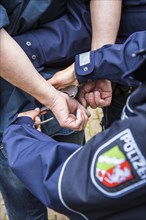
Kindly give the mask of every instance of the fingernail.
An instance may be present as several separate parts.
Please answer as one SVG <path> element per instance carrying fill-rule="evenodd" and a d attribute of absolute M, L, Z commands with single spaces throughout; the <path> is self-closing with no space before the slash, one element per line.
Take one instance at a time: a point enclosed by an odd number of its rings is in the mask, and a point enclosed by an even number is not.
<path fill-rule="evenodd" d="M 100 99 L 99 102 L 106 102 L 102 99 Z"/>
<path fill-rule="evenodd" d="M 34 109 L 39 112 L 41 110 L 38 108 L 38 107 Z"/>

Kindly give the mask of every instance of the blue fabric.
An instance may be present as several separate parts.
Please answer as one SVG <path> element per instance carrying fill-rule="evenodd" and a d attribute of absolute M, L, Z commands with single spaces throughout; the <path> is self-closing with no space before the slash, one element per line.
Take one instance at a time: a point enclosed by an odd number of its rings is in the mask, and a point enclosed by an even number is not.
<path fill-rule="evenodd" d="M 0 117 L 0 140 L 1 142 L 3 131 L 12 123 L 14 116 L 18 113 L 32 109 L 36 107 L 42 107 L 42 105 L 31 96 L 19 89 L 9 83 L 1 78 L 0 81 L 1 100 Z M 54 117 L 54 119 L 48 123 L 43 125 L 42 128 L 43 132 L 50 136 L 64 135 L 68 135 L 73 133 L 74 131 L 71 130 L 66 128 L 62 128 L 59 124 L 54 115 L 50 110 L 46 114 L 41 117 L 42 120 L 46 120 L 47 118 Z M 45 70 L 41 72 L 42 76 L 47 79 L 49 79 L 57 70 L 58 69 L 51 70 L 53 69 L 50 69 L 46 72 Z"/>
<path fill-rule="evenodd" d="M 48 22 L 42 25 L 38 28 L 34 30 L 31 21 L 37 21 L 38 16 L 41 12 L 40 10 L 38 15 L 34 16 L 30 22 L 32 26 L 32 30 L 21 35 L 19 31 L 15 30 L 18 34 L 14 38 L 20 45 L 35 66 L 45 79 L 49 79 L 54 73 L 62 68 L 65 68 L 65 64 L 66 65 L 73 61 L 76 54 L 84 51 L 90 49 L 91 39 L 91 34 L 89 6 L 89 1 L 75 1 L 71 0 L 66 3 L 66 7 L 62 0 L 57 7 L 61 4 L 66 8 L 66 14 L 55 20 L 51 22 Z M 11 123 L 11 120 L 17 113 L 31 109 L 37 106 L 41 106 L 34 98 L 24 92 L 13 86 L 1 78 L 0 80 L 2 97 L 1 95 L 1 108 L 0 113 L 1 117 L 0 134 L 0 139 L 4 129 Z M 64 134 L 70 134 L 73 132 L 68 129 L 62 129 L 59 125 L 56 119 L 43 126 L 43 131 L 52 136 Z M 16 1 L 11 4 L 10 1 L 4 4 L 4 5 L 8 12 L 8 14 L 14 13 L 15 18 L 15 11 L 20 10 L 23 4 L 23 8 L 24 6 L 24 1 Z M 25 6 L 30 6 L 28 7 L 26 7 L 26 14 L 20 13 L 20 17 L 18 24 L 19 27 L 19 23 L 25 14 L 27 19 L 28 12 L 33 8 L 34 1 L 30 1 L 30 5 L 27 2 Z M 46 10 L 45 15 L 46 15 L 45 19 L 47 19 L 47 10 L 50 10 L 44 0 L 43 3 L 40 7 L 41 7 L 42 13 Z M 44 117 L 52 117 L 52 113 L 48 112 Z M 26 22 L 25 25 L 30 25 L 28 21 L 25 19 Z M 10 30 L 13 25 L 10 22 L 9 26 Z M 32 59 L 32 55 L 36 55 L 36 59 Z M 35 11 L 39 10 L 37 3 Z M 54 66 L 48 69 L 48 65 Z M 31 44 L 27 44 L 28 41 Z M 47 65 L 47 71 L 45 68 Z M 13 8 L 10 10 L 11 6 Z"/>
<path fill-rule="evenodd" d="M 22 0 L 21 1 L 15 0 L 12 5 L 10 1 L 2 4 L 5 8 L 5 13 L 4 20 L 9 16 L 10 23 L 7 27 L 8 34 L 9 32 L 25 52 L 30 59 L 33 64 L 36 68 L 44 68 L 44 66 L 53 65 L 56 69 L 56 66 L 61 65 L 63 66 L 68 65 L 74 61 L 74 56 L 79 53 L 83 52 L 90 49 L 91 45 L 91 27 L 90 18 L 89 1 L 86 0 L 82 1 L 78 0 L 76 1 L 72 0 L 56 1 L 49 0 L 49 2 L 45 0 L 40 4 L 32 0 L 27 2 Z"/>
<path fill-rule="evenodd" d="M 67 215 L 71 218 L 78 220 L 85 219 L 90 219 L 94 220 L 101 219 L 110 219 L 110 215 L 114 219 L 124 219 L 126 215 L 130 220 L 133 215 L 133 212 L 137 211 L 134 218 L 136 220 L 137 218 L 144 219 L 145 207 L 145 198 L 146 194 L 145 187 L 146 186 L 145 181 L 146 177 L 145 162 L 146 155 L 145 148 L 145 140 L 146 142 L 145 129 L 146 99 L 145 95 L 141 96 L 139 94 L 145 93 L 146 83 L 143 83 L 135 93 L 135 98 L 131 97 L 130 106 L 133 112 L 127 119 L 115 123 L 108 129 L 92 138 L 86 145 L 80 148 L 78 145 L 66 143 L 58 142 L 28 126 L 32 121 L 25 117 L 21 117 L 16 123 L 12 125 L 5 131 L 4 136 L 3 143 L 6 150 L 10 166 L 16 175 L 23 181 L 27 188 L 47 206 Z M 128 161 L 130 164 L 135 179 L 129 183 L 132 184 L 134 180 L 135 182 L 134 186 L 124 192 L 119 193 L 118 197 L 111 197 L 104 194 L 101 190 L 94 186 L 91 176 L 91 169 L 97 150 L 105 145 L 106 152 L 115 146 L 124 146 L 117 136 L 124 132 L 125 134 L 128 128 L 129 138 L 133 137 L 135 145 L 127 145 L 128 143 L 125 146 L 137 146 L 133 149 L 139 149 L 133 154 L 129 154 Z M 132 163 L 132 159 L 142 165 L 138 167 Z M 123 187 L 119 186 L 121 190 L 127 187 L 128 181 L 126 185 L 123 182 Z M 136 127 L 137 124 L 141 124 L 139 128 Z M 115 192 L 116 188 L 109 191 Z M 138 152 L 140 156 L 136 156 L 136 152 Z M 142 171 L 137 172 L 141 167 Z M 131 105 L 134 101 L 136 105 Z M 111 144 L 109 140 L 113 140 Z M 128 211 L 125 216 L 126 209 Z M 126 141 L 128 137 L 126 136 L 125 142 Z M 140 208 L 141 212 L 138 211 Z"/>
<path fill-rule="evenodd" d="M 29 30 L 34 29 L 39 26 L 50 21 L 55 19 L 65 14 L 66 10 L 66 6 L 67 0 L 60 0 L 62 1 L 54 0 L 45 0 L 41 1 L 41 5 L 39 1 L 29 0 L 12 0 L 14 1 L 1 0 L 1 4 L 6 10 L 7 14 L 5 14 L 5 17 L 9 17 L 9 24 L 6 28 L 8 32 L 12 35 L 23 33 Z"/>
<path fill-rule="evenodd" d="M 0 22 L 0 29 L 9 24 L 9 19 L 6 12 L 5 8 L 0 5 L 0 19 L 1 17 Z"/>
<path fill-rule="evenodd" d="M 37 197 L 41 200 L 43 204 L 76 220 L 87 219 L 97 220 L 98 219 L 110 220 L 123 219 L 127 218 L 137 220 L 137 218 L 144 219 L 145 211 L 146 181 L 145 183 L 146 176 L 145 163 L 146 155 L 145 146 L 146 138 L 145 134 L 146 130 L 145 124 L 146 118 L 146 81 L 130 96 L 125 109 L 123 120 L 115 122 L 110 128 L 92 138 L 89 142 L 82 147 L 75 144 L 65 143 L 56 141 L 44 134 L 32 128 L 32 120 L 27 117 L 21 117 L 5 131 L 3 138 L 3 144 L 7 154 L 10 167 L 14 172 L 24 183 L 27 188 Z M 128 164 L 130 171 L 127 173 L 130 179 L 128 179 L 123 182 L 119 183 L 120 179 L 113 175 L 111 182 L 116 178 L 117 180 L 116 186 L 105 187 L 98 180 L 98 184 L 93 181 L 95 166 L 95 159 L 99 148 L 102 155 L 115 147 L 119 149 Z M 120 78 L 116 81 L 123 80 L 123 74 L 126 80 L 133 81 L 131 77 L 133 71 L 126 73 L 121 73 Z M 124 57 L 129 54 L 129 50 L 122 51 Z M 144 63 L 145 55 L 142 59 L 138 56 L 137 60 Z M 116 154 L 110 154 L 113 162 Z M 135 35 L 142 36 L 140 32 Z M 133 65 L 138 65 L 135 63 L 129 62 Z M 139 72 L 137 68 L 135 75 Z M 131 38 L 131 42 L 136 39 Z M 116 50 L 116 45 L 112 47 Z M 145 72 L 141 73 L 145 76 Z"/>
<path fill-rule="evenodd" d="M 126 0 L 122 1 L 122 6 L 123 4 L 121 16 L 120 25 L 116 41 L 116 43 L 120 44 L 125 42 L 128 37 L 133 33 L 138 31 L 142 31 L 146 30 L 146 0 Z M 105 108 L 104 109 L 104 120 L 102 121 L 105 121 L 104 126 L 106 128 L 108 128 L 115 120 L 119 120 L 120 119 L 122 110 L 126 102 L 127 97 L 128 97 L 131 92 L 131 88 L 128 86 L 121 85 L 120 83 L 112 83 L 113 87 L 112 100 L 111 105 Z M 141 69 L 139 69 L 139 74 L 141 73 Z M 133 90 L 135 86 L 132 89 Z"/>
<path fill-rule="evenodd" d="M 48 220 L 47 210 L 45 206 L 28 190 L 27 190 L 25 186 L 17 177 L 13 172 L 9 166 L 6 157 L 6 155 L 3 149 L 1 150 L 0 151 L 0 190 L 2 195 L 5 202 L 5 206 L 7 210 L 8 218 L 11 220 L 18 220 L 22 219 L 29 220 Z"/>
<path fill-rule="evenodd" d="M 44 192 L 42 195 L 42 199 L 46 198 L 45 199 L 45 204 L 51 206 L 49 205 L 53 202 L 50 202 L 55 199 L 56 203 L 58 203 L 59 197 L 58 199 L 58 194 L 55 190 L 57 187 L 57 182 L 55 183 L 54 181 L 59 175 L 62 166 L 62 162 L 72 153 L 77 149 L 78 149 L 78 146 L 74 144 L 69 148 L 68 149 L 68 144 L 64 143 L 62 149 L 62 145 L 61 144 L 61 148 L 56 141 L 50 138 L 46 135 L 32 128 L 32 120 L 28 117 L 21 117 L 15 122 L 15 126 L 18 128 L 20 126 L 24 126 L 24 131 L 25 129 L 27 130 L 23 132 L 25 133 L 29 132 L 30 136 L 28 138 L 31 143 L 34 147 L 30 148 L 30 152 L 29 152 L 24 156 L 23 154 L 23 159 L 27 160 L 29 164 L 28 168 L 25 174 L 25 170 L 22 175 L 25 176 L 29 169 L 30 171 L 31 169 L 30 179 L 32 179 L 35 185 L 34 187 L 36 191 L 39 187 Z M 38 169 L 36 169 L 32 162 L 32 154 L 33 150 L 35 156 L 35 151 L 40 153 L 40 155 L 35 159 L 36 163 L 38 163 L 41 167 L 41 164 L 48 160 L 50 157 L 50 167 L 54 168 L 57 167 L 57 169 L 53 174 L 52 172 L 50 168 L 49 168 L 44 176 L 44 182 L 46 182 L 50 185 L 50 189 L 47 190 L 49 194 L 46 194 L 42 186 L 42 180 L 35 177 L 38 172 Z M 35 141 L 36 135 L 39 139 L 40 143 L 38 143 L 38 148 L 36 148 Z M 16 140 L 15 138 L 11 141 L 12 147 L 15 141 L 18 143 L 19 141 L 16 136 Z M 22 143 L 22 147 L 24 150 L 27 144 L 21 142 Z M 42 146 L 42 136 L 43 135 L 44 143 Z M 51 143 L 46 144 L 46 141 L 49 141 L 50 139 Z M 43 148 L 47 152 L 42 152 L 42 155 L 41 152 Z M 17 144 L 16 145 L 15 151 L 13 148 L 13 152 L 16 152 Z M 50 151 L 49 154 L 47 154 L 48 149 L 49 147 Z M 51 183 L 53 180 L 54 184 L 52 185 Z M 35 168 L 36 172 L 33 172 Z M 47 178 L 51 176 L 51 179 Z M 17 152 L 16 154 L 14 153 L 17 157 Z M 50 169 L 50 174 L 48 173 L 49 171 Z M 60 158 L 60 154 L 62 155 Z M 16 158 L 14 158 L 14 162 L 15 160 Z M 23 162 L 22 164 L 22 168 L 23 166 Z M 22 135 L 21 138 L 23 139 Z M 30 161 L 29 159 L 30 156 Z M 52 198 L 53 195 L 53 199 Z"/>
<path fill-rule="evenodd" d="M 74 58 L 77 53 L 90 49 L 91 33 L 89 7 L 89 1 L 59 0 L 45 0 L 41 1 L 27 0 L 16 0 L 12 1 L 2 0 L 1 3 L 3 7 L 0 8 L 0 15 L 2 16 L 0 22 L 1 28 L 4 27 L 8 32 L 20 45 L 40 73 L 46 79 L 50 78 L 55 72 L 62 68 L 74 61 Z M 1 167 L 1 174 L 0 189 L 4 197 L 5 203 L 10 220 L 26 220 L 47 220 L 46 210 L 43 204 L 33 197 L 31 193 L 26 190 L 24 186 L 13 173 L 7 163 L 7 159 L 4 157 L 4 164 L 1 159 L 0 169 Z M 42 107 L 34 98 L 10 84 L 4 80 L 0 78 L 1 97 L 0 120 L 0 140 L 1 142 L 3 132 L 12 122 L 16 114 L 20 112 L 30 110 L 37 106 Z M 84 137 L 83 133 L 77 133 L 68 129 L 64 129 L 60 127 L 55 117 L 51 122 L 42 126 L 44 131 L 47 135 L 56 136 L 61 140 L 70 142 L 81 143 Z M 49 118 L 53 114 L 49 111 L 42 119 Z M 52 64 L 54 65 L 50 68 L 45 69 L 45 67 Z M 5 173 L 6 169 L 7 171 L 7 179 Z M 10 178 L 13 184 L 9 183 Z M 86 41 L 81 45 L 82 41 Z M 25 209 L 24 206 L 23 200 L 25 203 Z M 13 200 L 13 206 L 11 203 Z"/>
<path fill-rule="evenodd" d="M 21 35 L 14 36 L 14 38 L 17 42 L 23 49 L 35 67 L 38 68 L 42 67 L 43 68 L 47 66 L 52 66 L 55 68 L 58 66 L 63 66 L 68 65 L 74 61 L 75 55 L 85 51 L 90 50 L 91 44 L 91 32 L 90 13 L 88 5 L 85 1 L 78 1 L 70 0 L 67 4 L 67 9 L 65 15 L 53 21 L 43 25 L 36 30 L 32 30 Z M 36 60 L 32 59 L 32 55 L 36 55 Z M 30 42 L 31 44 L 29 47 L 26 42 Z"/>
<path fill-rule="evenodd" d="M 125 7 L 132 6 L 141 6 L 146 5 L 146 0 L 124 0 L 123 3 L 124 8 Z"/>
<path fill-rule="evenodd" d="M 121 17 L 119 30 L 118 33 L 117 43 L 123 43 L 131 34 L 135 32 L 140 31 L 146 30 L 146 21 L 145 23 L 146 17 L 146 0 L 126 0 L 122 1 L 122 3 L 123 5 Z"/>
<path fill-rule="evenodd" d="M 146 129 L 145 123 L 146 119 L 146 96 L 139 98 L 140 94 L 146 90 L 146 84 L 140 88 L 136 91 L 138 98 L 137 103 L 140 102 L 131 110 L 135 111 L 131 115 L 131 116 L 124 120 L 115 122 L 110 128 L 92 138 L 82 149 L 73 156 L 69 160 L 64 169 L 61 184 L 61 191 L 63 199 L 65 204 L 72 209 L 85 215 L 87 219 L 94 219 L 92 220 L 101 219 L 134 219 L 130 217 L 135 213 L 135 220 L 138 218 L 144 219 L 145 213 L 144 207 L 146 204 L 145 198 L 146 194 L 146 153 L 145 149 L 146 135 L 145 137 Z M 143 171 L 143 181 L 142 185 L 136 184 L 135 188 L 131 188 L 132 191 L 126 191 L 125 194 L 120 193 L 117 197 L 113 197 L 103 192 L 98 186 L 101 186 L 99 181 L 96 188 L 95 181 L 93 184 L 93 176 L 91 177 L 92 166 L 95 158 L 95 152 L 100 149 L 105 145 L 108 150 L 115 146 L 121 146 L 120 140 L 115 138 L 121 133 L 127 129 L 130 129 L 134 138 L 136 144 L 138 148 L 142 153 L 144 159 L 141 158 L 141 162 Z M 134 207 L 138 208 L 143 207 L 141 213 L 137 210 L 136 212 Z M 131 159 L 137 155 L 135 151 L 135 155 L 131 155 Z M 140 123 L 140 127 L 138 129 L 136 125 Z M 114 154 L 110 156 L 114 161 Z M 108 192 L 112 192 L 112 188 L 111 187 Z M 126 216 L 124 211 L 128 209 L 127 214 L 126 212 Z M 125 188 L 124 183 L 121 189 Z M 75 219 L 85 219 L 80 217 Z M 78 167 L 82 167 L 79 171 Z M 116 141 L 112 141 L 113 138 Z M 113 190 L 116 190 L 116 186 L 115 188 Z"/>
<path fill-rule="evenodd" d="M 23 34 L 19 38 L 15 38 L 16 40 L 22 47 L 33 63 L 35 67 L 37 67 L 39 71 L 43 69 L 45 65 L 50 65 L 52 62 L 56 68 L 56 64 L 60 66 L 60 61 L 64 61 L 67 57 L 67 61 L 63 64 L 68 64 L 73 61 L 75 54 L 88 50 L 90 50 L 91 32 L 89 25 L 91 24 L 87 22 L 88 14 L 83 5 L 83 1 L 78 1 L 79 5 L 79 7 L 83 6 L 83 16 L 81 16 L 76 7 L 77 1 L 68 1 L 71 5 L 75 4 L 75 13 L 70 12 L 70 16 L 67 21 L 64 15 L 64 1 L 60 1 L 59 5 L 57 0 L 52 3 L 57 2 L 58 5 L 54 7 L 57 12 L 55 15 L 53 9 L 50 14 L 45 6 L 47 5 L 45 1 L 42 1 L 40 6 L 33 1 L 21 1 L 1 1 L 4 7 L 9 9 L 8 14 L 10 19 L 10 23 L 7 27 L 8 32 L 13 35 Z M 9 83 L 4 82 L 3 86 L 5 87 L 2 93 L 4 96 L 6 93 L 5 99 L 2 100 L 3 107 L 1 116 L 4 122 L 2 126 L 2 131 L 13 121 L 13 117 L 17 112 L 31 108 L 37 104 L 33 98 L 24 93 L 22 93 L 17 89 L 8 84 Z M 46 43 L 53 52 L 52 47 L 52 39 L 44 32 L 49 30 L 53 34 L 50 36 L 54 37 L 58 36 L 58 32 L 53 29 L 53 20 L 49 26 L 48 23 L 48 19 L 44 27 L 43 25 L 46 18 L 50 19 L 44 15 L 51 15 L 51 19 L 54 20 L 54 18 L 62 16 L 62 24 L 60 21 L 61 30 L 59 33 L 63 34 L 65 40 L 60 42 L 60 37 L 56 38 L 56 48 L 53 48 L 57 53 L 47 54 L 50 56 L 44 56 L 42 51 L 46 52 L 43 42 L 47 42 Z M 87 35 L 82 35 L 78 42 L 82 42 L 82 39 L 85 39 L 86 44 L 84 44 L 82 48 L 80 48 L 81 44 L 76 43 L 75 36 L 79 37 L 81 32 Z M 41 10 L 46 13 L 38 20 L 38 13 L 31 13 L 31 17 L 28 13 L 33 11 L 32 7 L 35 12 Z M 35 210 L 34 207 L 35 202 L 31 202 L 33 212 L 44 210 L 41 205 L 41 209 L 38 206 L 38 200 Z M 67 26 L 71 31 L 72 29 L 73 38 L 67 38 L 65 30 Z M 45 201 L 42 195 L 41 199 L 52 207 L 51 202 L 55 200 L 51 196 L 49 202 L 46 196 Z M 73 51 L 73 55 L 70 54 L 70 42 L 72 42 L 76 45 L 75 48 L 76 51 Z M 23 6 L 28 4 L 29 2 L 31 6 L 27 12 L 27 10 L 21 14 Z M 57 201 L 58 207 L 55 209 L 62 210 L 62 204 L 59 203 L 57 191 L 55 195 Z M 51 180 L 57 179 L 60 171 L 59 168 L 58 170 Z M 5 19 L 1 26 L 2 27 L 8 23 L 7 16 L 3 19 Z M 81 23 L 79 19 L 76 23 L 76 16 L 78 12 L 82 22 Z M 29 34 L 27 32 L 24 40 L 24 32 L 30 30 L 30 28 L 33 31 Z M 27 207 L 25 207 L 22 219 L 24 219 L 24 214 L 28 213 Z M 36 29 L 36 27 L 40 26 L 39 30 L 37 35 L 36 31 L 31 28 Z M 26 45 L 26 41 L 31 41 L 31 47 Z M 65 48 L 64 44 L 68 45 L 66 55 L 64 50 Z M 3 166 L 1 174 L 3 175 L 5 170 L 7 170 L 7 165 L 4 171 Z M 37 36 L 41 36 L 41 30 L 43 34 L 43 38 L 37 38 Z M 58 30 L 58 26 L 56 22 L 54 27 Z M 36 55 L 36 59 L 32 59 L 32 55 Z M 61 166 L 61 163 L 57 162 L 56 166 Z M 61 9 L 57 10 L 57 6 L 61 7 L 61 3 L 62 5 Z M 70 212 L 65 209 L 65 213 L 70 214 Z M 4 116 L 7 111 L 8 115 L 8 118 Z M 73 214 L 70 215 L 74 218 L 72 219 L 77 219 Z M 47 161 L 51 157 L 44 157 Z M 21 213 L 22 208 L 21 204 L 19 209 Z M 44 220 L 43 215 L 39 219 Z M 52 167 L 54 171 L 55 162 Z M 88 0 L 86 5 L 88 10 Z M 17 27 L 15 22 L 19 22 Z M 47 38 L 51 40 L 51 42 L 46 40 Z M 56 63 L 52 60 L 56 58 Z M 30 167 L 28 167 L 27 171 L 30 171 Z M 4 189 L 5 194 L 8 189 Z M 17 207 L 12 207 L 13 211 Z M 28 219 L 32 218 L 29 214 Z M 8 205 L 10 206 L 11 202 L 9 201 Z M 34 201 L 32 197 L 30 201 Z M 66 6 L 65 10 L 69 9 Z M 52 189 L 54 193 L 54 188 L 49 188 Z M 13 219 L 16 220 L 16 215 Z M 58 153 L 57 146 L 56 148 L 55 148 Z M 54 186 L 56 190 L 56 183 Z M 16 190 L 14 187 L 14 194 Z M 62 43 L 63 47 L 60 47 Z M 13 101 L 10 101 L 11 97 Z M 8 188 L 10 193 L 10 187 Z M 17 204 L 15 200 L 14 204 Z M 35 219 L 34 215 L 32 219 Z M 58 50 L 59 51 L 59 57 L 58 55 Z M 54 150 L 54 155 L 56 154 Z M 21 24 L 24 22 L 24 25 Z M 39 47 L 39 50 L 36 48 Z M 7 175 L 8 180 L 8 176 L 12 175 Z M 19 185 L 22 187 L 22 184 Z M 43 187 L 40 188 L 43 190 Z M 71 25 L 73 22 L 73 26 Z M 28 199 L 30 198 L 28 195 Z M 19 106 L 18 108 L 17 103 Z"/>
<path fill-rule="evenodd" d="M 138 50 L 146 48 L 146 31 L 141 31 L 143 32 L 137 32 L 130 36 L 124 44 L 107 45 L 97 50 L 93 51 L 90 52 L 90 56 L 89 63 L 82 65 L 80 63 L 81 55 L 77 55 L 76 57 L 75 68 L 77 78 L 80 84 L 81 83 L 89 81 L 87 80 L 104 79 L 108 79 L 112 81 L 117 82 L 121 84 L 125 84 L 129 86 L 131 85 L 135 85 L 135 86 L 139 85 L 139 82 L 135 80 L 134 76 L 135 72 L 139 74 L 139 78 L 144 76 L 143 72 L 138 73 L 138 69 L 142 64 L 145 61 L 146 55 L 134 57 L 133 59 L 132 54 Z"/>

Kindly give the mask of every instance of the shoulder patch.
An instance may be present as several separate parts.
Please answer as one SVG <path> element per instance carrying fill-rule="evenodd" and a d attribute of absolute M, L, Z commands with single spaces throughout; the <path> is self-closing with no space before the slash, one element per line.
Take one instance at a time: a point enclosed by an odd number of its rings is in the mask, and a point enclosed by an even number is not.
<path fill-rule="evenodd" d="M 146 184 L 146 161 L 143 156 L 135 141 L 130 129 L 126 129 L 115 136 L 109 141 L 100 147 L 98 149 L 95 153 L 93 159 L 91 166 L 91 179 L 96 188 L 103 193 L 108 196 L 113 197 L 119 197 L 140 187 Z"/>

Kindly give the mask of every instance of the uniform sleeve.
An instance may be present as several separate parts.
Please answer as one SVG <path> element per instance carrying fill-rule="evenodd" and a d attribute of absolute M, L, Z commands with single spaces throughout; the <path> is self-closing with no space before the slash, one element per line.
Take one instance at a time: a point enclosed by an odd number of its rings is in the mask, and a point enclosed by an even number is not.
<path fill-rule="evenodd" d="M 58 204 L 55 209 L 61 209 L 63 208 L 58 195 L 58 180 L 61 170 L 63 164 L 66 159 L 75 151 L 80 147 L 74 144 L 60 143 L 54 140 L 47 135 L 38 131 L 33 128 L 34 124 L 30 117 L 20 117 L 18 118 L 14 117 L 14 122 L 6 131 L 4 135 L 3 143 L 6 148 L 8 158 L 10 165 L 16 174 L 24 183 L 29 190 L 35 195 L 48 207 L 53 208 L 53 203 Z"/>
<path fill-rule="evenodd" d="M 89 50 L 90 50 L 91 40 L 91 36 L 90 15 L 88 5 L 85 1 L 68 1 L 67 7 L 67 11 L 65 15 L 36 29 L 18 36 L 13 37 L 22 48 L 25 52 L 36 68 L 53 65 L 57 66 L 62 64 L 62 66 L 68 65 L 74 61 L 76 54 Z"/>
<path fill-rule="evenodd" d="M 9 19 L 7 13 L 5 9 L 1 4 L 0 7 L 0 29 L 5 27 L 5 26 L 9 24 Z"/>
<path fill-rule="evenodd" d="M 136 74 L 141 66 L 145 62 L 146 56 L 142 56 L 132 57 L 132 54 L 136 51 L 146 48 L 146 31 L 142 31 L 144 32 L 137 32 L 130 36 L 124 44 L 107 45 L 95 51 L 87 52 L 76 56 L 75 65 L 76 76 L 78 80 L 79 83 L 83 83 L 89 81 L 89 80 L 102 79 L 108 79 L 112 81 L 117 82 L 121 84 L 132 85 L 138 85 L 138 83 L 134 78 L 134 74 Z M 144 74 L 144 69 L 143 72 L 139 72 L 138 74 Z"/>
<path fill-rule="evenodd" d="M 61 200 L 66 207 L 73 210 L 81 216 L 77 218 L 78 220 L 85 219 L 119 219 L 117 218 L 125 219 L 125 210 L 129 209 L 129 213 L 134 212 L 134 207 L 142 207 L 145 211 L 146 181 L 146 158 L 145 143 L 146 139 L 145 134 L 146 129 L 144 112 L 143 116 L 140 114 L 122 121 L 115 122 L 111 127 L 111 128 L 93 137 L 80 151 L 76 151 L 73 155 L 71 155 L 63 166 L 59 182 L 59 193 Z M 135 127 L 139 123 L 143 126 L 137 129 Z"/>
<path fill-rule="evenodd" d="M 110 128 L 92 138 L 89 142 L 82 147 L 74 144 L 57 142 L 46 135 L 33 129 L 33 121 L 25 117 L 20 118 L 16 123 L 12 125 L 5 131 L 3 139 L 4 150 L 6 149 L 9 164 L 14 172 L 31 192 L 47 206 L 76 220 L 89 219 L 106 219 L 107 216 L 111 216 L 117 213 L 123 214 L 125 210 L 129 210 L 135 206 L 139 206 L 145 203 L 146 159 L 145 142 L 146 141 L 145 132 L 145 110 L 146 112 L 145 96 L 138 96 L 140 101 L 134 106 L 135 110 L 130 118 L 116 122 Z M 145 88 L 145 84 L 139 92 L 143 93 Z M 137 129 L 135 125 L 141 124 Z"/>

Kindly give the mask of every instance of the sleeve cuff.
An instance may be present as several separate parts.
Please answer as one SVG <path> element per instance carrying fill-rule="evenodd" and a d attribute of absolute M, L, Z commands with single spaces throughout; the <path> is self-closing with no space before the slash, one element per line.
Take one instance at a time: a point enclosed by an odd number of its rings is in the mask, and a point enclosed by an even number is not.
<path fill-rule="evenodd" d="M 41 46 L 39 43 L 39 42 L 35 36 L 30 32 L 29 33 L 25 33 L 21 35 L 17 36 L 14 37 L 14 39 L 20 46 L 24 51 L 36 69 L 37 68 L 41 68 L 39 67 L 43 66 L 44 62 L 44 57 Z"/>
<path fill-rule="evenodd" d="M 22 125 L 24 124 L 28 126 L 33 128 L 34 124 L 33 120 L 29 117 L 28 116 L 16 117 L 16 115 L 13 121 L 13 124 L 17 124 Z"/>
<path fill-rule="evenodd" d="M 85 83 L 86 82 L 90 80 L 92 80 L 91 74 L 93 73 L 95 64 L 94 63 L 94 51 L 91 51 L 87 52 L 80 54 L 75 57 L 75 70 L 77 79 L 79 84 Z"/>

